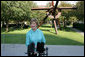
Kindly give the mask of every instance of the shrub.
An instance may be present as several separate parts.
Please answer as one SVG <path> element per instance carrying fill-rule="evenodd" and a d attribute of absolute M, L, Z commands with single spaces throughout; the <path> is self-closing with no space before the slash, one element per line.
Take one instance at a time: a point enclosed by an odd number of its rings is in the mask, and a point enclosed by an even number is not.
<path fill-rule="evenodd" d="M 84 31 L 84 24 L 82 23 L 73 23 L 73 28 L 76 28 L 82 31 Z"/>

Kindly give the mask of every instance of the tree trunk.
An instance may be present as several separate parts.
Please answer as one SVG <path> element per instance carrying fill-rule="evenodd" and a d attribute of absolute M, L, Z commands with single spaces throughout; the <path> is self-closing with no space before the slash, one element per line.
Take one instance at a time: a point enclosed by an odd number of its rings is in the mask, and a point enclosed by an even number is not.
<path fill-rule="evenodd" d="M 2 29 L 2 25 L 3 25 L 1 20 L 1 27 Z"/>
<path fill-rule="evenodd" d="M 24 26 L 24 22 L 22 22 L 21 24 L 21 28 L 22 30 Z"/>
<path fill-rule="evenodd" d="M 51 27 L 52 29 L 52 21 L 50 21 Z"/>
<path fill-rule="evenodd" d="M 5 24 L 4 25 L 4 21 L 1 21 L 1 28 L 3 28 Z"/>
<path fill-rule="evenodd" d="M 59 26 L 60 29 L 61 27 L 60 22 L 58 17 L 57 19 L 57 23 Z"/>
<path fill-rule="evenodd" d="M 54 20 L 52 20 L 52 26 L 54 29 Z"/>
<path fill-rule="evenodd" d="M 16 21 L 16 28 L 17 28 L 21 27 L 19 25 L 19 21 Z"/>
<path fill-rule="evenodd" d="M 6 21 L 6 32 L 8 32 L 8 21 Z"/>
<path fill-rule="evenodd" d="M 63 22 L 63 26 L 66 27 L 65 20 L 64 18 Z"/>

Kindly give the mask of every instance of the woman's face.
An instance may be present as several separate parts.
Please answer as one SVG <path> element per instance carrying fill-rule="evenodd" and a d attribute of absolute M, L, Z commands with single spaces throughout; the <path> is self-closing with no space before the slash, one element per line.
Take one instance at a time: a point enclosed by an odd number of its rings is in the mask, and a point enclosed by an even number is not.
<path fill-rule="evenodd" d="M 36 29 L 37 28 L 37 24 L 34 22 L 32 22 L 30 26 L 31 26 L 32 29 Z"/>

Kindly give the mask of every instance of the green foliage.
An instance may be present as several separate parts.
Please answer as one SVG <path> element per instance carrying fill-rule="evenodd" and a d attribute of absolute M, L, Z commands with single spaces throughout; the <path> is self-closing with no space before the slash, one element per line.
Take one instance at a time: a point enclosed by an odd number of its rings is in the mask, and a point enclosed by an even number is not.
<path fill-rule="evenodd" d="M 77 5 L 72 5 L 68 3 L 64 2 L 60 2 L 62 3 L 58 6 L 61 7 L 75 7 L 73 6 L 77 7 L 77 10 L 71 10 L 73 9 L 69 10 L 62 10 L 62 16 L 65 16 L 67 18 L 63 18 L 68 22 L 65 23 L 71 22 L 72 25 L 73 22 L 84 21 L 84 1 L 79 1 L 75 4 Z M 62 20 L 62 17 L 61 18 Z"/>
<path fill-rule="evenodd" d="M 73 27 L 78 29 L 84 32 L 84 24 L 82 23 L 75 23 L 77 22 L 73 23 Z"/>
<path fill-rule="evenodd" d="M 23 21 L 30 19 L 31 19 L 31 8 L 37 5 L 31 1 L 22 1 L 24 2 L 20 1 L 1 1 L 1 15 L 2 19 L 1 17 L 2 21 L 4 17 L 5 21 L 7 19 L 11 20 L 11 19 L 15 21 L 22 21 L 25 20 Z"/>
<path fill-rule="evenodd" d="M 73 17 L 69 17 L 69 21 L 73 22 L 77 22 L 78 21 L 76 16 L 71 16 Z"/>
<path fill-rule="evenodd" d="M 46 17 L 46 12 L 41 10 L 39 11 L 32 11 L 32 18 L 37 18 L 39 23 L 40 22 L 44 19 L 45 15 Z"/>
<path fill-rule="evenodd" d="M 61 1 L 60 5 L 57 7 L 67 7 L 72 6 L 72 5 L 66 2 Z"/>
<path fill-rule="evenodd" d="M 84 14 L 84 1 L 79 1 L 78 3 L 77 1 L 76 7 L 78 7 L 78 9 L 77 9 L 79 13 Z"/>
<path fill-rule="evenodd" d="M 76 7 L 78 8 L 76 12 L 77 14 L 75 15 L 79 18 L 77 19 L 84 21 L 84 1 L 79 1 L 78 3 L 77 1 Z"/>
<path fill-rule="evenodd" d="M 6 22 L 6 21 L 10 23 L 11 21 L 15 21 L 13 22 L 17 24 L 18 22 L 22 22 L 22 25 L 24 21 L 27 21 L 29 24 L 29 21 L 33 18 L 37 18 L 40 23 L 42 21 L 40 20 L 44 20 L 42 19 L 46 16 L 46 12 L 41 10 L 39 11 L 33 10 L 35 11 L 31 11 L 31 8 L 35 8 L 38 7 L 37 4 L 32 1 L 22 1 L 24 2 L 20 1 L 1 1 L 1 21 Z M 78 21 L 81 20 L 85 21 L 84 20 L 84 1 L 81 1 L 77 2 L 77 4 L 75 6 L 79 9 L 75 10 L 62 10 L 62 16 L 66 17 L 65 18 L 61 17 L 61 19 L 62 23 L 64 19 L 68 22 L 70 22 L 68 21 L 72 22 L 72 19 L 76 19 L 77 20 L 78 18 Z M 65 2 L 61 2 L 61 4 L 57 7 L 72 7 L 73 5 Z M 46 22 L 51 20 L 50 19 L 50 18 L 47 18 Z M 47 2 L 47 6 L 50 6 L 49 2 L 48 4 Z"/>
<path fill-rule="evenodd" d="M 76 8 L 77 6 L 77 10 L 73 10 L 69 12 L 71 15 L 72 16 L 76 16 L 79 22 L 80 21 L 84 21 L 84 1 L 78 1 L 75 6 Z"/>
<path fill-rule="evenodd" d="M 62 21 L 67 18 L 65 16 L 61 16 L 59 17 L 60 21 Z"/>
<path fill-rule="evenodd" d="M 22 22 L 22 25 L 24 21 L 29 21 L 31 18 L 31 12 L 32 14 L 31 9 L 32 8 L 35 6 L 36 8 L 37 5 L 31 1 L 22 1 L 24 2 L 20 1 L 1 1 L 1 21 L 8 22 L 9 21 L 15 21 L 17 23 L 18 22 Z M 7 25 L 8 27 L 7 23 L 8 24 L 7 22 L 6 27 L 8 28 Z M 9 23 L 10 23 L 11 22 L 9 22 Z"/>
<path fill-rule="evenodd" d="M 62 13 L 60 19 L 61 17 L 61 21 L 63 21 L 65 19 L 67 22 L 69 20 L 70 14 L 69 12 L 72 11 L 71 9 L 65 10 L 63 8 Z M 66 2 L 61 2 L 59 6 L 57 7 L 72 7 L 73 5 Z"/>

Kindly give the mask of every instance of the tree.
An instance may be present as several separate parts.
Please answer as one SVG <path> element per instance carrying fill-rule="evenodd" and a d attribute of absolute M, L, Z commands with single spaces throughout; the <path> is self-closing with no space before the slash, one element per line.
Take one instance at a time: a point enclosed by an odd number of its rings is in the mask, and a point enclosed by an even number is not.
<path fill-rule="evenodd" d="M 77 23 L 79 21 L 83 21 L 84 23 L 84 1 L 79 1 L 76 3 L 77 4 L 73 6 L 77 7 L 77 10 L 75 10 L 69 11 L 69 15 L 72 17 L 73 16 L 74 18 L 74 15 L 77 19 Z"/>
<path fill-rule="evenodd" d="M 77 17 L 75 16 L 71 16 L 73 17 L 69 17 L 69 21 L 71 22 L 72 26 L 74 22 L 77 22 Z"/>
<path fill-rule="evenodd" d="M 76 11 L 77 14 L 76 15 L 80 21 L 84 21 L 84 1 L 79 1 L 76 3 L 76 7 L 78 8 Z"/>
<path fill-rule="evenodd" d="M 69 16 L 70 18 L 71 13 L 68 13 L 72 11 L 72 9 L 64 10 L 63 8 L 62 13 L 60 19 L 61 22 L 63 22 L 63 26 L 66 27 L 66 24 L 69 20 Z M 58 7 L 72 7 L 73 5 L 66 2 L 62 2 L 62 0 L 60 4 Z"/>
<path fill-rule="evenodd" d="M 62 22 L 64 27 L 66 27 L 66 17 L 64 16 L 60 16 L 59 18 L 61 22 Z M 61 25 L 62 25 L 62 24 L 61 23 Z"/>
<path fill-rule="evenodd" d="M 6 25 L 6 30 L 8 33 L 8 26 L 9 20 L 12 20 L 17 22 L 21 22 L 22 26 L 21 24 L 21 28 L 23 28 L 23 23 L 24 21 L 28 21 L 32 18 L 31 13 L 32 13 L 31 10 L 32 6 L 33 7 L 37 5 L 31 1 L 22 1 L 24 2 L 20 1 L 1 1 L 1 21 L 5 21 Z"/>
<path fill-rule="evenodd" d="M 10 17 L 11 19 L 11 15 L 10 4 L 12 2 L 8 1 L 10 2 L 6 1 L 1 1 L 1 21 L 5 21 L 6 23 L 6 32 L 8 32 L 8 24 Z"/>

